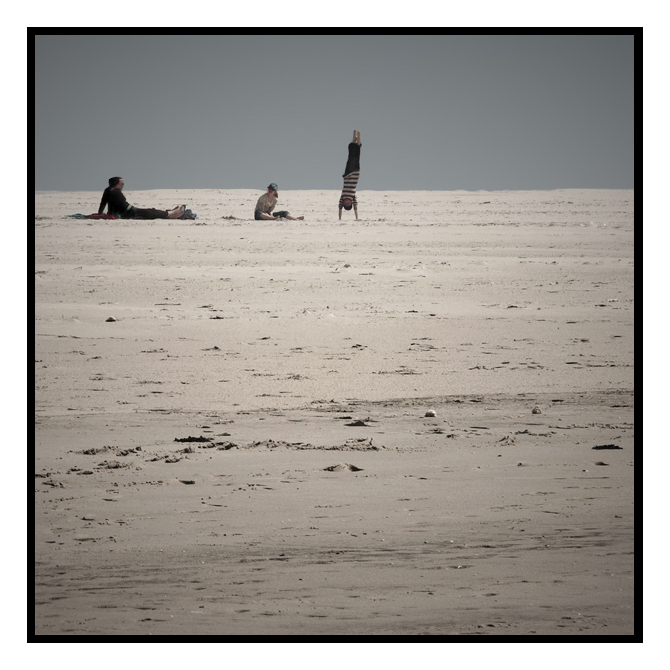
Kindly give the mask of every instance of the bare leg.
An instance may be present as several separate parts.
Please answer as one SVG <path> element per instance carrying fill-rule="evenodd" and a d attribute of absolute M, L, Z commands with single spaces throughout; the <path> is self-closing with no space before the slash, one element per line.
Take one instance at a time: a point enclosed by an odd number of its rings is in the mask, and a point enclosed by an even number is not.
<path fill-rule="evenodd" d="M 355 129 L 353 132 L 353 136 L 352 143 L 357 143 L 357 132 Z"/>
<path fill-rule="evenodd" d="M 356 139 L 355 141 L 359 146 L 361 143 L 361 136 L 360 131 L 357 131 Z"/>
<path fill-rule="evenodd" d="M 168 218 L 173 219 L 179 218 L 183 213 L 185 211 L 186 207 L 185 205 L 180 205 L 172 210 L 168 211 Z"/>

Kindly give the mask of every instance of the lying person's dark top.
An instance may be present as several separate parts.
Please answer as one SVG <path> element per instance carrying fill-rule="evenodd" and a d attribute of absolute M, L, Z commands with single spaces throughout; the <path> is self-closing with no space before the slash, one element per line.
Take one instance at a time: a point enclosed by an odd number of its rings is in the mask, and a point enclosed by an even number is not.
<path fill-rule="evenodd" d="M 128 202 L 120 189 L 106 189 L 103 195 L 99 208 L 98 214 L 102 214 L 106 204 L 108 207 L 108 214 L 119 218 L 130 215 L 132 207 Z"/>

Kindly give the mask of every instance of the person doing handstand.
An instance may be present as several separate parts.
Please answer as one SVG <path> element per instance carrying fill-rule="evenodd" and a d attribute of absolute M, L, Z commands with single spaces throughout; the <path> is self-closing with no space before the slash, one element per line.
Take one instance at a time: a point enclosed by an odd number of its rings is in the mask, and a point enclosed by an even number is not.
<path fill-rule="evenodd" d="M 271 183 L 268 187 L 268 191 L 259 198 L 256 205 L 254 215 L 255 220 L 274 220 L 278 218 L 284 218 L 290 220 L 304 220 L 304 216 L 297 217 L 292 217 L 288 211 L 273 212 L 278 200 L 278 188 L 276 183 Z"/>
<path fill-rule="evenodd" d="M 134 207 L 128 203 L 122 192 L 124 185 L 124 180 L 119 177 L 113 177 L 108 180 L 109 186 L 104 190 L 100 204 L 98 214 L 103 214 L 106 205 L 108 209 L 108 214 L 117 218 L 130 219 L 176 219 L 182 217 L 187 206 L 181 205 L 171 210 L 161 210 L 150 208 L 143 209 Z"/>
<path fill-rule="evenodd" d="M 354 130 L 352 142 L 348 146 L 348 158 L 344 174 L 344 184 L 339 202 L 339 218 L 341 221 L 343 208 L 349 211 L 353 208 L 355 213 L 356 220 L 358 220 L 356 190 L 360 174 L 360 160 L 361 138 L 360 132 Z"/>

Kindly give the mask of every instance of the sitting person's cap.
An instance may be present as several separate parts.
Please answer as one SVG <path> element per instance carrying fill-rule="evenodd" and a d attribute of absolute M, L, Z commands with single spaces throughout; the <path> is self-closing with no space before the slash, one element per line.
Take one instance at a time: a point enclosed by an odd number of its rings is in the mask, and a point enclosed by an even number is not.
<path fill-rule="evenodd" d="M 276 192 L 278 192 L 278 188 L 276 184 L 275 183 L 271 183 L 268 187 L 269 189 L 273 189 Z"/>

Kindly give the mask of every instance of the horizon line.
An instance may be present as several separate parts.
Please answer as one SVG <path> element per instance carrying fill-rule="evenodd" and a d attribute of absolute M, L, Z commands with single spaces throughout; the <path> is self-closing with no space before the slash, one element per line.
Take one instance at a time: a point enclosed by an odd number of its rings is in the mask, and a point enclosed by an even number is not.
<path fill-rule="evenodd" d="M 544 191 L 589 190 L 607 190 L 634 191 L 635 187 L 587 187 L 571 186 L 568 187 L 528 188 L 506 189 L 467 189 L 463 188 L 443 189 L 358 189 L 358 192 L 418 192 L 457 192 L 476 193 Z M 257 187 L 243 187 L 233 188 L 213 187 L 187 188 L 163 187 L 165 188 L 146 188 L 124 189 L 128 192 L 137 191 L 172 191 L 176 190 L 205 191 L 265 191 L 265 188 Z M 53 189 L 35 189 L 34 193 L 101 193 L 104 188 L 94 190 L 88 189 L 75 190 Z M 283 189 L 279 188 L 279 192 L 316 191 L 327 191 L 340 192 L 341 188 L 334 189 L 330 188 Z"/>

